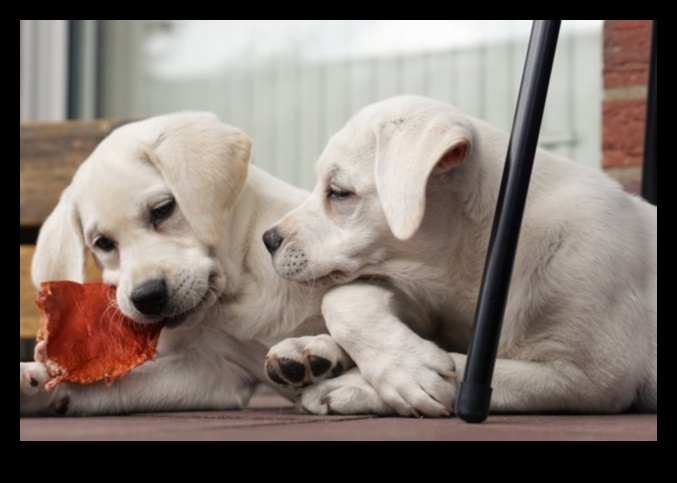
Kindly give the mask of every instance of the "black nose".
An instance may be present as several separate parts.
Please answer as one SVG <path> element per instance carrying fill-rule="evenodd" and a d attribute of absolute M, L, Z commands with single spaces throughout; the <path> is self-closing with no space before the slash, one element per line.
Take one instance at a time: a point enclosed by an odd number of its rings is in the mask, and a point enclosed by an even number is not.
<path fill-rule="evenodd" d="M 138 311 L 145 315 L 158 315 L 166 308 L 169 298 L 166 283 L 164 279 L 153 279 L 135 288 L 132 293 L 130 298 L 133 304 Z"/>
<path fill-rule="evenodd" d="M 281 245 L 284 239 L 276 229 L 273 228 L 266 231 L 263 235 L 263 241 L 267 249 L 272 255 Z"/>

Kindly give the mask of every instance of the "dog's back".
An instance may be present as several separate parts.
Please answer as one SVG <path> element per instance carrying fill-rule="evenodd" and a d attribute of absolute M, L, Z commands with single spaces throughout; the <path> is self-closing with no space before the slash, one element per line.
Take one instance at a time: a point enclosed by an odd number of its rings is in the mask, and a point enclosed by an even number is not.
<path fill-rule="evenodd" d="M 506 317 L 518 327 L 535 319 L 557 321 L 546 334 L 556 342 L 559 338 L 577 346 L 574 351 L 564 351 L 579 354 L 576 364 L 599 383 L 629 388 L 625 396 L 630 398 L 635 387 L 635 405 L 642 410 L 657 411 L 657 208 L 636 196 L 625 192 L 617 182 L 598 170 L 589 169 L 542 151 L 536 159 L 519 245 L 510 305 Z M 508 333 L 501 347 L 515 347 L 520 336 Z M 529 307 L 533 314 L 523 313 L 522 307 Z M 537 300 L 539 296 L 544 297 L 540 305 Z M 540 309 L 547 313 L 534 315 Z M 533 334 L 535 326 L 528 324 Z"/>

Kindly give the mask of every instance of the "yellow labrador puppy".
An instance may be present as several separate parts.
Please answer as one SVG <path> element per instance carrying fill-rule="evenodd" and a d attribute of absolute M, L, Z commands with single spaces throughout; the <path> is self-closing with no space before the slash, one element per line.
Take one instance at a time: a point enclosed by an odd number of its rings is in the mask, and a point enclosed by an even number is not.
<path fill-rule="evenodd" d="M 144 324 L 166 319 L 168 325 L 160 337 L 157 359 L 141 366 L 108 387 L 103 383 L 84 386 L 61 384 L 50 391 L 43 390 L 48 377 L 40 362 L 20 364 L 20 414 L 106 414 L 126 412 L 238 408 L 245 405 L 258 382 L 269 382 L 263 367 L 268 347 L 285 338 L 300 334 L 317 334 L 325 329 L 320 314 L 322 286 L 287 282 L 276 276 L 261 238 L 265 229 L 309 195 L 249 165 L 251 141 L 245 133 L 218 120 L 212 113 L 178 112 L 128 124 L 112 132 L 83 163 L 40 232 L 33 264 L 33 283 L 57 279 L 84 280 L 86 252 L 91 251 L 102 269 L 103 281 L 117 287 L 117 303 L 126 315 Z M 313 375 L 301 374 L 297 380 L 298 366 L 285 370 L 294 382 L 322 377 L 327 367 L 322 359 L 314 358 Z M 324 338 L 310 339 L 321 346 Z"/>
<path fill-rule="evenodd" d="M 318 412 L 442 415 L 453 411 L 457 383 L 462 377 L 509 135 L 442 102 L 418 96 L 400 96 L 364 107 L 330 140 L 317 164 L 318 182 L 312 195 L 263 235 L 279 276 L 291 281 L 358 282 L 331 290 L 323 300 L 323 313 L 333 340 L 336 360 L 344 349 L 358 366 L 341 376 L 306 388 L 301 399 L 305 409 Z M 493 382 L 492 411 L 515 412 L 550 411 L 616 412 L 634 408 L 657 412 L 657 208 L 623 191 L 617 183 L 605 175 L 544 151 L 537 151 L 505 316 Z M 414 326 L 403 324 L 394 311 L 402 298 L 376 284 L 364 286 L 358 280 L 376 280 L 392 283 L 401 292 L 423 304 L 429 317 Z M 309 355 L 294 353 L 293 340 L 271 348 L 270 356 L 301 359 Z"/>

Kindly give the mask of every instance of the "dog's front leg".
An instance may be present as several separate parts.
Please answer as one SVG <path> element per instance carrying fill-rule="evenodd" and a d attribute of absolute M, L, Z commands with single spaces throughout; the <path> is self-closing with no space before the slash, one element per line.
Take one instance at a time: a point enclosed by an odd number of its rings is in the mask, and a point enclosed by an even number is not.
<path fill-rule="evenodd" d="M 259 379 L 249 371 L 242 368 L 241 361 L 233 362 L 222 354 L 193 354 L 187 351 L 170 353 L 136 368 L 127 375 L 109 385 L 102 383 L 83 385 L 61 383 L 49 391 L 45 390 L 45 383 L 50 379 L 43 365 L 39 363 L 20 363 L 20 416 L 49 415 L 87 415 L 120 414 L 135 412 L 234 409 L 246 405 Z M 261 366 L 266 352 L 258 355 L 257 366 Z"/>
<path fill-rule="evenodd" d="M 193 361 L 176 358 L 161 358 L 136 369 L 109 386 L 104 383 L 85 385 L 62 383 L 47 392 L 43 386 L 49 379 L 41 363 L 20 364 L 20 416 L 49 415 L 94 415 L 139 412 L 221 409 L 231 409 L 243 407 L 247 404 L 256 382 L 252 376 L 235 365 L 221 364 L 219 368 L 207 366 L 206 361 L 197 364 Z"/>
<path fill-rule="evenodd" d="M 455 366 L 450 355 L 432 342 L 422 338 L 402 321 L 396 308 L 402 302 L 395 299 L 400 295 L 383 286 L 358 282 L 336 288 L 327 293 L 323 301 L 322 309 L 330 334 L 355 362 L 362 376 L 376 391 L 385 404 L 398 414 L 406 416 L 419 415 L 440 417 L 451 414 L 456 394 Z M 427 317 L 422 310 L 419 317 Z M 355 412 L 360 412 L 358 403 Z M 339 378 L 334 381 L 334 385 L 339 382 Z"/>

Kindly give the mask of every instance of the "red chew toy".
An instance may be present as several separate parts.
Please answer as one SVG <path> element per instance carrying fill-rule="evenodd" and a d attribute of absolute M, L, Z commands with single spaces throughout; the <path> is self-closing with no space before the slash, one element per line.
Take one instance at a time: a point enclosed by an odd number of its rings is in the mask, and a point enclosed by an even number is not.
<path fill-rule="evenodd" d="M 115 302 L 115 288 L 99 282 L 81 284 L 70 281 L 50 281 L 42 283 L 36 300 L 41 316 L 41 325 L 37 338 L 36 361 L 43 363 L 52 379 L 45 385 L 48 389 L 63 381 L 80 384 L 88 384 L 102 380 L 109 383 L 125 375 L 136 366 L 155 358 L 157 343 L 163 323 L 140 324 L 124 316 Z"/>

